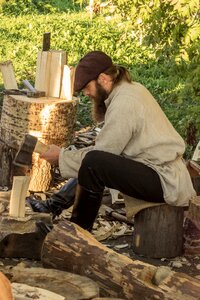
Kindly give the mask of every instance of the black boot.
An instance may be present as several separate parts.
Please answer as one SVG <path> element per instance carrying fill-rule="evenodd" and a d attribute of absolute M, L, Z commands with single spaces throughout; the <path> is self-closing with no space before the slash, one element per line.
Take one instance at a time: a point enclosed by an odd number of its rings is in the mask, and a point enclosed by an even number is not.
<path fill-rule="evenodd" d="M 52 213 L 54 217 L 60 215 L 62 211 L 63 210 L 68 208 L 73 205 L 75 197 L 75 193 L 77 184 L 77 179 L 69 179 L 69 180 L 57 193 L 53 194 L 50 198 L 45 201 L 38 200 L 35 196 L 32 196 L 26 197 L 26 203 L 30 206 L 32 210 L 36 212 L 47 213 Z"/>
<path fill-rule="evenodd" d="M 100 207 L 103 194 L 103 192 L 97 192 L 89 191 L 79 185 L 78 184 L 77 188 L 75 200 L 73 208 L 72 215 L 70 221 L 75 223 L 82 227 L 83 228 L 89 231 L 91 231 Z"/>

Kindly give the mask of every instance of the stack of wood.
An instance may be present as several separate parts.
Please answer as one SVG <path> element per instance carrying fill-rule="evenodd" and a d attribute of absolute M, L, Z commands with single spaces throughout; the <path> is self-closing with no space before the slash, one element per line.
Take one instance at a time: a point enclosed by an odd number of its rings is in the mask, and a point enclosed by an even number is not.
<path fill-rule="evenodd" d="M 73 96 L 73 85 L 74 69 L 67 66 L 67 57 L 65 51 L 42 50 L 38 53 L 35 84 L 30 98 L 19 91 L 15 76 L 13 65 L 11 61 L 5 62 L 0 64 L 0 68 L 3 76 L 5 91 L 8 91 L 4 97 L 0 125 L 0 186 L 12 187 L 13 176 L 18 176 L 31 175 L 29 190 L 34 191 L 45 191 L 49 189 L 52 179 L 52 168 L 49 163 L 44 160 L 40 159 L 38 155 L 33 155 L 33 165 L 31 170 L 24 168 L 24 169 L 14 166 L 12 162 L 24 136 L 27 133 L 37 137 L 38 139 L 46 144 L 55 144 L 59 146 L 67 146 L 73 141 L 76 116 L 77 101 Z M 46 97 L 37 97 L 40 91 L 45 93 Z"/>

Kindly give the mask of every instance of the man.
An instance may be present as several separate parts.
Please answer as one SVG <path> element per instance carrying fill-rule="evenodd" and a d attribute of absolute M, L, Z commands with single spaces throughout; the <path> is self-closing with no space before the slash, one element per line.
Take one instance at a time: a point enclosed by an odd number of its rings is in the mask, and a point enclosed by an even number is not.
<path fill-rule="evenodd" d="M 99 121 L 104 120 L 104 125 L 96 139 L 95 146 L 72 151 L 53 145 L 41 157 L 53 164 L 58 164 L 62 176 L 66 178 L 77 178 L 78 182 L 71 220 L 87 230 L 91 230 L 101 204 L 104 187 L 115 189 L 127 195 L 152 202 L 164 202 L 176 206 L 187 206 L 190 198 L 195 194 L 189 174 L 182 158 L 185 148 L 184 142 L 180 136 L 175 130 L 156 101 L 147 89 L 137 82 L 132 82 L 128 71 L 123 67 L 114 65 L 110 57 L 100 51 L 92 51 L 85 55 L 79 62 L 76 69 L 74 86 L 75 92 L 83 91 L 83 94 L 91 99 L 93 106 L 93 116 Z"/>

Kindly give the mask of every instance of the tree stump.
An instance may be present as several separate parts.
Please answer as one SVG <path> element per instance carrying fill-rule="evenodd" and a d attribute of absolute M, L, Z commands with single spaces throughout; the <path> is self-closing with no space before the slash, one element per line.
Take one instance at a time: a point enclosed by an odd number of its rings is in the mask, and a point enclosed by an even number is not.
<path fill-rule="evenodd" d="M 186 215 L 186 217 L 184 223 L 184 253 L 187 255 L 200 255 L 200 196 L 196 196 L 198 197 L 195 197 L 191 200 L 189 205 L 189 209 Z"/>
<path fill-rule="evenodd" d="M 198 299 L 200 286 L 200 281 L 185 274 L 171 271 L 170 268 L 153 266 L 137 260 L 133 260 L 110 249 L 98 242 L 91 234 L 75 224 L 69 222 L 65 220 L 58 223 L 46 237 L 43 245 L 41 257 L 42 261 L 45 266 L 67 271 L 86 276 L 92 279 L 99 285 L 101 296 L 108 296 L 116 298 L 123 298 L 133 300 L 149 299 L 187 300 Z"/>
<path fill-rule="evenodd" d="M 17 95 L 6 95 L 5 98 L 4 96 L 0 127 L 0 134 L 1 138 L 0 145 L 0 186 L 7 186 L 10 188 L 12 185 L 12 179 L 14 175 L 26 175 L 30 171 L 26 168 L 21 168 L 17 167 L 12 164 L 15 155 L 26 133 L 33 135 L 46 144 L 55 144 L 59 146 L 68 146 L 71 142 L 73 138 L 76 115 L 77 100 L 70 101 L 57 98 L 50 98 L 46 97 L 38 98 L 29 98 L 25 96 Z M 31 171 L 31 176 L 32 178 L 29 186 L 29 190 L 37 192 L 38 191 L 47 191 L 50 185 L 52 177 L 51 173 L 52 169 L 49 163 L 44 160 L 40 159 L 38 154 L 33 154 L 33 167 Z"/>
<path fill-rule="evenodd" d="M 30 214 L 26 214 L 25 218 L 15 218 L 11 217 L 6 213 L 0 214 L 0 257 L 5 258 L 22 258 L 35 259 L 40 260 L 41 256 L 41 250 L 44 240 L 46 233 L 41 232 L 36 226 L 36 222 L 40 221 L 44 222 L 47 226 L 52 226 L 52 222 L 51 218 L 49 214 L 36 213 L 30 212 Z"/>
<path fill-rule="evenodd" d="M 48 290 L 64 297 L 64 299 L 71 300 L 92 299 L 99 296 L 99 289 L 97 284 L 93 281 L 87 277 L 61 271 L 53 269 L 47 269 L 35 267 L 29 268 L 17 266 L 16 267 L 7 269 L 4 268 L 2 271 L 10 280 L 11 282 L 22 283 L 27 285 L 36 287 Z M 47 297 L 44 299 L 52 299 Z M 34 299 L 39 299 L 35 297 Z"/>
<path fill-rule="evenodd" d="M 134 219 L 133 246 L 133 251 L 138 254 L 153 258 L 170 258 L 178 256 L 183 253 L 183 226 L 184 208 L 180 207 L 170 206 L 164 203 L 163 205 L 151 207 L 142 210 L 136 214 Z"/>

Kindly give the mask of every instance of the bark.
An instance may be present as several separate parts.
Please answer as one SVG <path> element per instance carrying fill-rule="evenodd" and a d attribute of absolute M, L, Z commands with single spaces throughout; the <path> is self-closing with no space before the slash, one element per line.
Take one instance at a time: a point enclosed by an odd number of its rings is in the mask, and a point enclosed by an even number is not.
<path fill-rule="evenodd" d="M 41 258 L 44 265 L 86 276 L 94 280 L 99 285 L 102 296 L 118 297 L 137 300 L 146 299 L 160 299 L 187 300 L 198 299 L 199 295 L 200 281 L 181 273 L 176 273 L 165 267 L 156 267 L 139 261 L 135 261 L 123 255 L 117 253 L 96 241 L 92 235 L 78 226 L 67 221 L 63 221 L 56 225 L 53 229 L 46 237 L 43 246 Z"/>
<path fill-rule="evenodd" d="M 193 198 L 190 202 L 189 209 L 184 222 L 184 241 L 185 239 L 184 246 L 184 251 L 186 255 L 200 255 L 200 196 L 198 196 Z"/>
<path fill-rule="evenodd" d="M 0 178 L 0 185 L 5 186 L 11 186 L 13 177 L 20 168 L 16 168 L 12 163 L 17 150 L 20 145 L 25 133 L 28 133 L 33 135 L 46 144 L 55 144 L 59 146 L 66 146 L 70 144 L 73 138 L 76 112 L 76 101 L 67 101 L 55 98 L 48 98 L 44 97 L 40 98 L 30 98 L 23 96 L 5 96 L 4 98 L 1 118 L 0 129 L 1 140 L 0 145 L 0 169 L 1 173 Z M 30 183 L 29 190 L 36 191 L 47 191 L 50 185 L 52 177 L 51 173 L 52 169 L 49 163 L 39 158 L 39 155 L 35 154 L 33 157 L 33 166 L 31 174 L 32 178 Z M 20 175 L 26 175 L 30 171 L 26 168 L 22 170 Z"/>
<path fill-rule="evenodd" d="M 154 258 L 170 258 L 174 257 L 179 256 L 183 253 L 183 223 L 184 209 L 181 207 L 176 207 L 165 204 L 163 205 L 157 206 L 144 209 L 137 213 L 134 218 L 133 246 L 133 250 L 137 253 L 144 256 Z"/>

